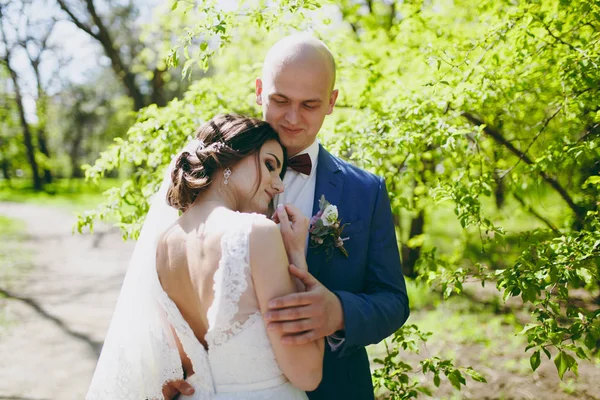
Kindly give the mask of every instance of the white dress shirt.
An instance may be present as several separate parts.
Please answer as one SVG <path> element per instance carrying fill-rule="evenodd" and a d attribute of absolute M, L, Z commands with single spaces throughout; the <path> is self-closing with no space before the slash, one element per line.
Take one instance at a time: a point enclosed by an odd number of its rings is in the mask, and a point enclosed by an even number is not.
<path fill-rule="evenodd" d="M 316 172 L 318 161 L 319 147 L 319 143 L 316 139 L 310 146 L 297 154 L 309 154 L 312 165 L 310 175 L 306 175 L 289 168 L 286 172 L 283 182 L 284 186 L 284 193 L 274 196 L 275 205 L 290 203 L 299 208 L 302 213 L 308 218 L 312 217 L 313 204 L 316 184 Z"/>
<path fill-rule="evenodd" d="M 316 173 L 318 161 L 319 149 L 319 142 L 316 140 L 307 148 L 297 154 L 309 154 L 312 165 L 310 175 L 306 175 L 289 168 L 286 172 L 283 182 L 284 186 L 284 193 L 274 196 L 275 205 L 291 203 L 300 209 L 303 214 L 310 219 L 314 215 L 312 214 L 316 183 Z M 333 334 L 326 338 L 331 349 L 334 353 L 344 342 L 345 340 L 340 334 Z"/>

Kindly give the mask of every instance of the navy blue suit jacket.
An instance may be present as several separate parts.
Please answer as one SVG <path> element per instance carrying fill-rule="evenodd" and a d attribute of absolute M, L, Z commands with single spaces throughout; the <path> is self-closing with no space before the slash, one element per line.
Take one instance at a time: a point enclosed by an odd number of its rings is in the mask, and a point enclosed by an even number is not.
<path fill-rule="evenodd" d="M 324 359 L 323 381 L 316 390 L 307 394 L 311 400 L 361 399 L 374 399 L 373 388 L 365 346 L 379 342 L 393 333 L 403 325 L 409 316 L 409 304 L 402 270 L 390 204 L 384 180 L 379 177 L 358 168 L 333 156 L 320 146 L 317 171 L 313 215 L 317 213 L 320 196 L 324 195 L 328 202 L 337 206 L 341 223 L 347 223 L 341 237 L 350 237 L 344 244 L 350 256 L 346 258 L 338 249 L 333 249 L 332 256 L 328 261 L 323 250 L 309 247 L 307 255 L 309 270 L 321 283 L 338 296 L 343 308 L 345 328 L 342 333 L 345 337 L 344 344 L 333 353 L 327 344 Z"/>

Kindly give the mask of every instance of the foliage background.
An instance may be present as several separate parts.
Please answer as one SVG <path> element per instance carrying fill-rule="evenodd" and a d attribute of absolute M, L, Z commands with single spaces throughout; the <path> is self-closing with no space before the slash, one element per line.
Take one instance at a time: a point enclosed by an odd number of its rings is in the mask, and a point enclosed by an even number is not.
<path fill-rule="evenodd" d="M 185 77 L 173 100 L 158 105 L 150 102 L 136 113 L 119 116 L 130 99 L 81 93 L 81 98 L 94 103 L 88 137 L 88 160 L 113 137 L 116 141 L 85 173 L 94 182 L 108 175 L 121 177 L 123 184 L 108 191 L 107 201 L 95 211 L 80 215 L 79 229 L 93 226 L 93 220 L 107 218 L 117 222 L 126 238 L 136 238 L 152 195 L 171 156 L 190 138 L 194 128 L 220 111 L 259 116 L 260 110 L 254 103 L 254 78 L 260 75 L 262 57 L 279 37 L 297 31 L 309 31 L 326 42 L 336 57 L 340 95 L 335 113 L 327 119 L 320 138 L 330 151 L 386 178 L 394 212 L 405 275 L 415 282 L 414 295 L 432 296 L 418 288 L 430 288 L 445 299 L 453 296 L 489 305 L 498 312 L 498 296 L 526 315 L 511 325 L 523 325 L 521 346 L 533 371 L 551 359 L 560 378 L 578 371 L 578 359 L 597 363 L 600 338 L 599 305 L 600 234 L 598 213 L 600 185 L 600 68 L 600 5 L 594 0 L 513 2 L 501 0 L 375 1 L 319 1 L 285 0 L 276 2 L 250 1 L 224 5 L 214 1 L 173 1 L 163 8 L 146 37 L 159 38 L 153 49 L 147 40 L 141 54 L 153 53 L 153 57 L 133 57 L 132 70 L 143 76 L 160 64 L 160 71 L 171 65 L 169 82 L 177 82 L 179 72 Z M 409 398 L 431 390 L 443 376 L 459 389 L 465 382 L 465 374 L 482 381 L 478 372 L 451 363 L 452 355 L 417 357 L 407 364 L 396 351 L 419 352 L 429 335 L 410 325 L 388 340 L 375 380 L 393 398 Z M 65 116 L 53 126 L 57 137 L 71 138 L 78 108 L 67 100 L 59 102 Z M 24 165 L 25 151 L 15 144 L 19 133 L 5 136 L 4 158 Z M 10 114 L 2 120 L 9 132 L 18 132 L 18 123 Z M 426 381 L 417 377 L 423 371 Z"/>

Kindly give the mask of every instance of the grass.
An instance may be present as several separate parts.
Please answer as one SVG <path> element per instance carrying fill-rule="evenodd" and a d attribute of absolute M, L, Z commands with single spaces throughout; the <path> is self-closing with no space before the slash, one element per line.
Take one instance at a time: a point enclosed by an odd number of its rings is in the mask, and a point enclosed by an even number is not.
<path fill-rule="evenodd" d="M 39 204 L 68 209 L 76 212 L 94 208 L 105 200 L 103 193 L 110 188 L 115 186 L 120 185 L 121 181 L 117 179 L 104 179 L 97 185 L 90 182 L 86 182 L 82 179 L 60 179 L 49 185 L 46 185 L 43 191 L 34 191 L 29 181 L 21 180 L 12 180 L 9 188 L 6 182 L 0 182 L 0 201 Z"/>
<path fill-rule="evenodd" d="M 18 220 L 14 219 L 4 216 L 0 215 L 0 250 L 7 240 L 18 238 L 23 234 L 24 228 L 23 223 Z"/>

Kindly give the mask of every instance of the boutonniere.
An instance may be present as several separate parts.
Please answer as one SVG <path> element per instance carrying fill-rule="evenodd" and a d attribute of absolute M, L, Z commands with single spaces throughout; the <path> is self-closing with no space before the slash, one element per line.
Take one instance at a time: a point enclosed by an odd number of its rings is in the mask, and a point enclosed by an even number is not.
<path fill-rule="evenodd" d="M 348 240 L 348 237 L 344 238 L 340 237 L 346 224 L 342 224 L 338 216 L 337 206 L 331 204 L 326 200 L 323 194 L 319 201 L 319 210 L 317 214 L 310 219 L 310 237 L 313 247 L 324 247 L 328 259 L 331 257 L 331 252 L 334 247 L 339 249 L 344 256 L 348 257 L 348 253 L 344 246 L 344 241 Z"/>

